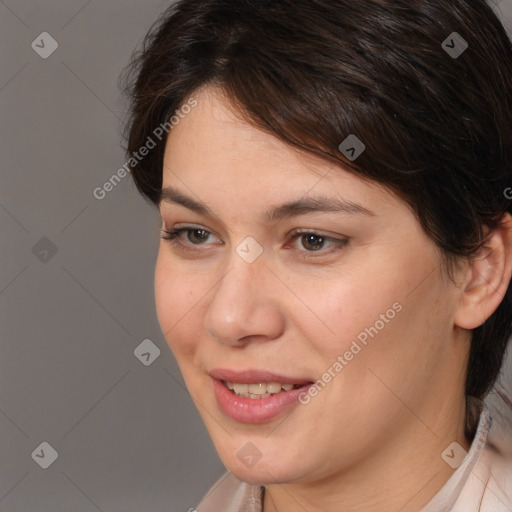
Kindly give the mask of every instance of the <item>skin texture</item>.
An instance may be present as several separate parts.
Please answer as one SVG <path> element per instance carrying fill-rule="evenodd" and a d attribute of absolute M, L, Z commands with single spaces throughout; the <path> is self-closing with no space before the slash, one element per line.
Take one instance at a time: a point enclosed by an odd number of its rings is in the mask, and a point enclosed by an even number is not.
<path fill-rule="evenodd" d="M 472 266 L 463 263 L 454 276 L 455 283 L 447 277 L 436 245 L 426 236 L 407 204 L 379 184 L 369 182 L 313 156 L 301 153 L 243 121 L 219 91 L 206 87 L 193 95 L 199 103 L 170 133 L 164 159 L 163 184 L 206 204 L 215 214 L 209 217 L 172 202 L 161 202 L 160 211 L 165 230 L 193 226 L 173 242 L 161 240 L 155 271 L 155 297 L 159 323 L 222 461 L 235 476 L 251 484 L 266 484 L 264 511 L 417 511 L 442 487 L 453 471 L 440 457 L 444 449 L 455 440 L 468 451 L 471 442 L 464 437 L 464 383 L 471 332 L 498 307 L 510 278 L 510 223 L 490 237 L 489 248 Z M 265 424 L 250 424 L 234 421 L 218 409 L 209 372 L 214 368 L 259 369 L 316 382 L 350 346 L 356 336 L 374 324 L 397 302 L 403 307 L 306 406 L 299 404 Z M 341 198 L 366 207 L 373 215 L 337 212 L 308 213 L 276 221 L 262 221 L 261 213 L 289 201 L 320 195 Z M 262 246 L 263 253 L 250 265 L 236 253 L 236 247 L 249 235 Z M 324 240 L 316 251 L 306 239 L 292 236 L 295 229 L 304 229 L 349 242 L 340 244 Z M 249 441 L 262 453 L 260 461 L 248 468 L 236 454 Z M 203 238 L 194 229 L 207 230 Z"/>

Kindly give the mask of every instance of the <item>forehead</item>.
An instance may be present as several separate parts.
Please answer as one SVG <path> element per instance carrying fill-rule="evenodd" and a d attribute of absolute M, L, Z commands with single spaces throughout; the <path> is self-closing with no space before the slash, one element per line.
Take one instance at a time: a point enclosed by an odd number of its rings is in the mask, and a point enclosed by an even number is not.
<path fill-rule="evenodd" d="M 317 194 L 340 198 L 348 203 L 360 202 L 364 199 L 385 204 L 399 200 L 394 193 L 377 182 L 366 180 L 341 166 L 315 155 L 295 148 L 244 120 L 222 93 L 212 88 L 204 88 L 191 96 L 197 101 L 197 105 L 172 128 L 168 137 L 164 155 L 163 188 L 176 188 L 188 195 L 195 194 L 202 196 L 214 195 L 224 198 L 235 195 L 258 196 L 260 200 L 273 202 Z"/>

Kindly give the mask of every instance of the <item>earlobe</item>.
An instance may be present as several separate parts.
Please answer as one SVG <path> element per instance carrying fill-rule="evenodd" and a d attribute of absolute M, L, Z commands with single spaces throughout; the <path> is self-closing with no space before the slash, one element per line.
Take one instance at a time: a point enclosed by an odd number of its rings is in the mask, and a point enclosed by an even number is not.
<path fill-rule="evenodd" d="M 497 227 L 487 234 L 487 242 L 472 258 L 467 271 L 467 278 L 462 288 L 458 307 L 455 313 L 454 323 L 459 327 L 470 330 L 482 325 L 494 312 L 502 301 L 509 285 L 512 273 L 512 217 L 507 212 Z"/>

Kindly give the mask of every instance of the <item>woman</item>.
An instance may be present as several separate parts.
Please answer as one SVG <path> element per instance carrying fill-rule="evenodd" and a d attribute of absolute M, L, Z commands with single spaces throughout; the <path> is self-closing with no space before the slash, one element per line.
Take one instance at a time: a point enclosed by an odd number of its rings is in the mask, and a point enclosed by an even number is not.
<path fill-rule="evenodd" d="M 142 53 L 134 60 L 129 90 L 132 104 L 127 151 L 138 156 L 131 171 L 138 190 L 159 209 L 163 232 L 155 271 L 155 295 L 159 323 L 227 472 L 198 505 L 199 512 L 436 511 L 512 511 L 512 470 L 483 399 L 495 385 L 511 331 L 512 205 L 508 191 L 512 185 L 512 47 L 503 27 L 484 0 L 271 0 L 182 0 L 166 11 L 148 34 Z"/>

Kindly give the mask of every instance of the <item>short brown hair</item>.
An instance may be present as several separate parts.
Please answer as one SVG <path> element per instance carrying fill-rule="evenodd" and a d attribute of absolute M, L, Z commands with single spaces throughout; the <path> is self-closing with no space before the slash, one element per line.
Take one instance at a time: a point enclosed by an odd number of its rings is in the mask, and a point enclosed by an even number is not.
<path fill-rule="evenodd" d="M 130 120 L 127 124 L 127 154 L 138 151 L 156 127 L 165 122 L 193 92 L 206 85 L 219 87 L 247 121 L 291 145 L 337 163 L 354 173 L 385 185 L 410 205 L 428 236 L 437 244 L 447 262 L 470 256 L 485 243 L 483 227 L 496 228 L 505 213 L 512 212 L 512 205 L 503 192 L 512 184 L 512 47 L 505 29 L 489 5 L 482 0 L 180 0 L 165 11 L 147 34 L 141 53 L 135 54 L 124 83 L 131 102 Z M 498 376 L 512 329 L 512 292 L 510 284 L 504 300 L 489 318 L 473 332 L 466 382 L 466 396 L 485 397 Z M 138 190 L 151 202 L 158 205 L 162 183 L 165 136 L 153 151 L 133 168 L 132 175 Z M 355 134 L 367 147 L 355 162 L 347 159 L 337 147 L 350 134 Z M 460 55 L 447 51 L 458 44 Z"/>

